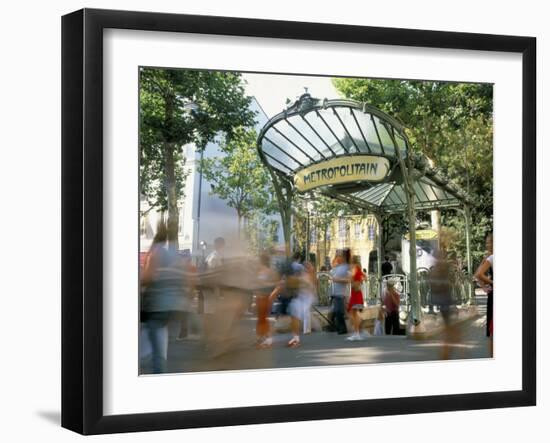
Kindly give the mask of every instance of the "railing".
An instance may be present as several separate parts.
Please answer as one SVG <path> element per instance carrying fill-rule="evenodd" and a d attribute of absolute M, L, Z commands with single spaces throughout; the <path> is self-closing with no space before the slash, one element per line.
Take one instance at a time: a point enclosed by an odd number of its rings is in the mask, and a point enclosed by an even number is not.
<path fill-rule="evenodd" d="M 332 287 L 333 283 L 331 274 L 327 272 L 317 272 L 317 285 L 318 305 L 323 306 L 328 306 L 330 303 L 330 296 L 332 292 Z M 362 283 L 361 289 L 363 294 L 366 305 L 372 305 L 379 302 L 379 284 L 376 275 L 370 274 Z M 349 285 L 348 286 L 348 292 L 349 290 Z"/>
<path fill-rule="evenodd" d="M 417 285 L 419 293 L 420 299 L 420 303 L 422 307 L 430 307 L 430 311 L 432 308 L 431 286 L 429 280 L 430 269 L 422 267 L 417 270 Z"/>
<path fill-rule="evenodd" d="M 453 273 L 451 284 L 451 291 L 453 303 L 459 305 L 464 304 L 473 303 L 476 301 L 473 297 L 473 282 L 471 277 L 467 273 L 462 270 Z"/>
<path fill-rule="evenodd" d="M 369 274 L 366 282 L 364 282 L 364 292 L 366 301 L 369 305 L 378 303 L 380 300 L 380 290 L 379 292 L 380 283 L 376 274 L 373 273 Z"/>
<path fill-rule="evenodd" d="M 318 305 L 323 306 L 328 306 L 330 303 L 330 296 L 332 292 L 332 276 L 327 272 L 318 272 L 317 275 L 317 285 Z"/>
<path fill-rule="evenodd" d="M 366 305 L 372 305 L 380 302 L 380 284 L 382 285 L 382 290 L 385 291 L 388 279 L 393 281 L 396 289 L 401 295 L 401 303 L 407 310 L 410 308 L 409 287 L 409 280 L 407 276 L 403 274 L 391 274 L 383 276 L 379 282 L 376 275 L 371 273 L 366 280 L 362 284 L 362 289 Z M 451 280 L 451 296 L 454 304 L 460 305 L 465 304 L 471 301 L 470 293 L 473 284 L 466 273 L 462 272 L 453 273 Z M 433 309 L 433 303 L 429 278 L 431 272 L 426 268 L 419 268 L 417 274 L 417 282 L 420 299 L 420 303 L 423 308 Z M 318 305 L 327 307 L 330 303 L 330 298 L 333 283 L 331 274 L 327 272 L 317 272 L 317 285 Z"/>

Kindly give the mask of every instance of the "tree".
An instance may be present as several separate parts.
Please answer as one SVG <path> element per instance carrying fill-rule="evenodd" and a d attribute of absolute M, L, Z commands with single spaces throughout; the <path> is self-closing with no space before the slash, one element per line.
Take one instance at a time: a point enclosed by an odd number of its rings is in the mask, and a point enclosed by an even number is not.
<path fill-rule="evenodd" d="M 221 145 L 224 155 L 216 158 L 204 159 L 202 167 L 202 171 L 206 179 L 211 185 L 211 193 L 226 201 L 227 205 L 235 209 L 237 213 L 239 238 L 241 237 L 241 230 L 245 218 L 251 218 L 255 212 L 260 212 L 265 215 L 272 214 L 275 210 L 274 192 L 266 168 L 261 161 L 256 150 L 256 132 L 252 129 L 238 128 L 231 140 L 225 142 Z"/>
<path fill-rule="evenodd" d="M 482 246 L 486 233 L 492 229 L 493 195 L 492 169 L 493 165 L 492 140 L 493 125 L 492 116 L 492 85 L 421 81 L 394 80 L 347 79 L 333 79 L 334 85 L 345 97 L 370 104 L 403 122 L 407 128 L 407 135 L 414 151 L 420 152 L 432 159 L 443 172 L 470 194 L 474 203 L 471 209 L 473 226 L 482 226 L 484 231 L 473 229 L 472 242 L 474 255 L 482 254 Z M 463 215 L 449 210 L 442 216 L 442 221 L 448 225 L 464 228 Z M 465 246 L 456 244 L 452 245 L 464 259 Z"/>
<path fill-rule="evenodd" d="M 248 242 L 249 248 L 255 255 L 263 251 L 268 250 L 276 244 L 279 240 L 277 236 L 277 232 L 279 228 L 280 223 L 270 215 L 273 213 L 266 214 L 263 210 L 257 209 L 252 212 L 246 219 L 245 226 L 246 237 Z"/>
<path fill-rule="evenodd" d="M 322 264 L 321 250 L 320 246 L 322 240 L 323 246 L 323 254 L 327 255 L 331 247 L 331 243 L 330 231 L 335 220 L 342 216 L 350 215 L 358 211 L 354 208 L 350 207 L 349 204 L 321 194 L 315 193 L 309 199 L 311 204 L 310 221 L 310 229 L 315 230 L 317 239 L 317 248 L 318 264 Z M 300 209 L 294 212 L 294 219 L 295 233 L 298 244 L 296 248 L 305 250 L 305 243 L 307 239 L 305 234 L 306 230 L 306 221 L 307 213 L 305 207 L 305 202 L 302 196 L 296 195 L 294 207 Z"/>
<path fill-rule="evenodd" d="M 200 151 L 220 133 L 224 133 L 227 140 L 232 140 L 236 127 L 253 124 L 254 114 L 249 109 L 250 97 L 245 96 L 240 74 L 228 72 L 202 71 L 151 68 L 141 68 L 140 73 L 140 188 L 141 194 L 152 208 L 167 212 L 168 235 L 171 247 L 177 248 L 178 214 L 178 200 L 182 198 L 185 177 L 184 162 L 182 147 L 193 142 Z"/>

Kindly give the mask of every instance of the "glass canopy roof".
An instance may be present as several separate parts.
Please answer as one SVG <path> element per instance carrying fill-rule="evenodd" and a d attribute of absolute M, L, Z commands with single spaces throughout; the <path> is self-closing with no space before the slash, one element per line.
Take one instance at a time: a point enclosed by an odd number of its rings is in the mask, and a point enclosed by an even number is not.
<path fill-rule="evenodd" d="M 334 164 L 333 160 L 353 157 L 360 161 L 367 158 L 382 157 L 389 161 L 390 168 L 386 177 L 382 180 L 353 179 L 346 183 L 320 184 L 316 191 L 349 203 L 357 207 L 380 213 L 393 213 L 405 211 L 407 206 L 405 188 L 399 162 L 399 154 L 408 164 L 409 146 L 403 125 L 394 118 L 371 106 L 350 100 L 318 100 L 306 93 L 284 111 L 270 119 L 263 128 L 258 138 L 258 150 L 263 162 L 282 179 L 294 185 L 297 172 L 322 168 L 323 164 Z M 431 167 L 427 158 L 413 154 L 410 161 L 413 166 L 415 209 L 422 210 L 462 206 L 468 199 L 466 193 L 452 183 L 436 168 Z"/>

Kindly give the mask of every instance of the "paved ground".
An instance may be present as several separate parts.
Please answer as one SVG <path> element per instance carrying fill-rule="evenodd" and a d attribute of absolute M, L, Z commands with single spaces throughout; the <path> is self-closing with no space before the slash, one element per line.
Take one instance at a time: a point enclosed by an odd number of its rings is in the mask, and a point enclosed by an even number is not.
<path fill-rule="evenodd" d="M 371 364 L 391 362 L 440 360 L 444 336 L 440 331 L 426 340 L 416 340 L 402 336 L 367 337 L 362 341 L 352 342 L 345 340 L 346 336 L 328 332 L 315 332 L 302 336 L 301 346 L 297 348 L 286 348 L 290 333 L 275 333 L 273 347 L 268 350 L 259 350 L 255 348 L 254 326 L 255 319 L 251 316 L 242 320 L 231 337 L 227 336 L 222 340 L 206 345 L 197 337 L 191 336 L 186 340 L 170 342 L 168 360 L 168 373 L 185 372 L 277 368 L 356 364 Z M 483 316 L 476 316 L 460 323 L 458 327 L 459 339 L 451 345 L 450 359 L 489 358 L 489 353 L 487 339 L 484 334 L 485 321 Z"/>

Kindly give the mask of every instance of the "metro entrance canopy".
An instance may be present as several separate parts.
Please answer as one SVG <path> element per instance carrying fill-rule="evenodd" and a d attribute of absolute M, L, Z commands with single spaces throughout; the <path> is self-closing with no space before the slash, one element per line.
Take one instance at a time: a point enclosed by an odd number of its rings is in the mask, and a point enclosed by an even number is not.
<path fill-rule="evenodd" d="M 436 168 L 432 166 L 428 158 L 411 152 L 404 125 L 394 118 L 369 105 L 350 100 L 334 99 L 317 99 L 306 93 L 286 109 L 269 120 L 260 132 L 257 143 L 259 155 L 271 174 L 280 208 L 286 244 L 289 250 L 292 197 L 294 193 L 316 192 L 346 202 L 354 207 L 374 214 L 377 218 L 380 232 L 382 227 L 381 219 L 391 214 L 404 213 L 408 215 L 411 244 L 415 242 L 416 211 L 449 208 L 462 209 L 466 219 L 466 241 L 468 254 L 468 272 L 471 277 L 469 196 Z M 420 322 L 421 315 L 416 280 L 416 248 L 411 248 L 410 286 L 414 320 Z M 380 278 L 381 252 L 381 236 L 379 231 L 378 254 L 378 273 Z"/>

